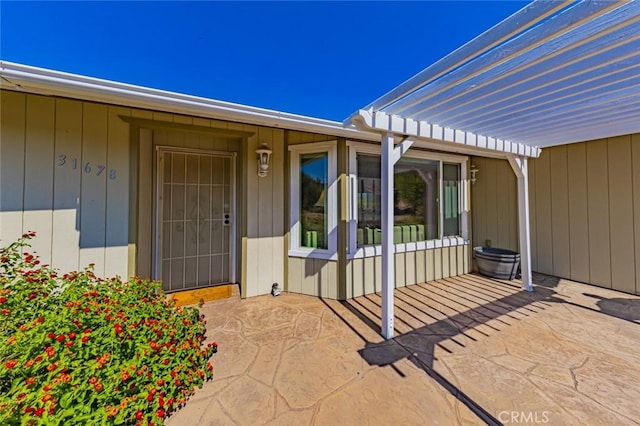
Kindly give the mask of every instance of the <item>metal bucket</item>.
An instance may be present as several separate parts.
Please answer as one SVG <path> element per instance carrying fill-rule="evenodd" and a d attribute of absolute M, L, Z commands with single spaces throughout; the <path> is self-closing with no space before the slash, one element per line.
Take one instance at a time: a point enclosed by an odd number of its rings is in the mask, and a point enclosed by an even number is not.
<path fill-rule="evenodd" d="M 511 280 L 515 278 L 517 273 L 520 261 L 520 254 L 511 250 L 489 247 L 473 247 L 474 254 L 478 270 L 480 274 L 494 278 Z"/>

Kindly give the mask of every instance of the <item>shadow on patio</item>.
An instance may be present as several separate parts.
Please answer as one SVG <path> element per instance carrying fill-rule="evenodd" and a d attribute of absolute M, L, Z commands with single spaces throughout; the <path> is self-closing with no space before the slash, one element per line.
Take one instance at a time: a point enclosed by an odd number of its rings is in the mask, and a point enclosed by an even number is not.
<path fill-rule="evenodd" d="M 373 294 L 342 302 L 288 293 L 204 305 L 202 312 L 208 320 L 207 337 L 219 343 L 219 352 L 213 358 L 216 376 L 168 421 L 168 425 L 245 424 L 301 425 L 308 424 L 475 424 L 526 423 L 635 425 L 640 417 L 640 355 L 638 351 L 640 298 L 542 275 L 534 275 L 535 292 L 523 292 L 518 283 L 495 280 L 471 274 L 395 289 L 396 338 L 385 342 L 380 335 L 380 296 Z"/>
<path fill-rule="evenodd" d="M 398 361 L 406 358 L 424 371 L 467 407 L 488 424 L 502 424 L 498 419 L 434 369 L 435 351 L 436 347 L 450 354 L 454 352 L 448 344 L 466 347 L 460 336 L 472 341 L 489 337 L 522 318 L 538 312 L 550 304 L 564 301 L 553 296 L 557 293 L 541 286 L 533 293 L 522 291 L 517 282 L 505 282 L 474 275 L 447 278 L 434 282 L 400 288 L 395 290 L 395 326 L 396 338 L 378 343 L 370 342 L 343 318 L 345 322 L 365 343 L 365 347 L 358 352 L 371 365 L 392 367 Z M 340 303 L 374 331 L 379 332 L 381 320 L 381 297 L 377 294 L 355 298 Z"/>
<path fill-rule="evenodd" d="M 535 292 L 522 291 L 519 281 L 506 281 L 470 274 L 396 289 L 395 294 L 395 327 L 396 337 L 390 341 L 370 342 L 344 318 L 345 322 L 366 344 L 359 352 L 369 365 L 393 367 L 398 360 L 407 359 L 433 379 L 487 424 L 498 425 L 510 418 L 512 410 L 490 412 L 434 368 L 438 350 L 445 354 L 451 354 L 473 342 L 489 338 L 526 318 L 531 317 L 556 304 L 564 304 L 632 322 L 640 319 L 640 299 L 613 298 L 587 293 L 583 295 L 597 300 L 597 308 L 571 301 L 553 290 L 561 280 L 554 277 L 534 273 Z M 380 331 L 381 317 L 381 298 L 379 294 L 360 297 L 340 303 L 376 333 Z M 522 418 L 542 420 L 542 412 L 532 412 L 533 417 L 527 415 L 531 411 L 517 411 Z"/>

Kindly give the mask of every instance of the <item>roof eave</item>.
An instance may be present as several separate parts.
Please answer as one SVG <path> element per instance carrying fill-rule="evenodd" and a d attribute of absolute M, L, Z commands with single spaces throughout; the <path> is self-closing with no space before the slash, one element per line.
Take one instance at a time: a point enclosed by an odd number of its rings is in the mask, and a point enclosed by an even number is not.
<path fill-rule="evenodd" d="M 364 140 L 379 141 L 379 134 L 358 129 L 354 126 L 346 126 L 339 122 L 216 100 L 95 78 L 2 61 L 0 61 L 0 87 L 30 93 L 60 96 L 70 98 L 159 111 L 273 127 Z"/>

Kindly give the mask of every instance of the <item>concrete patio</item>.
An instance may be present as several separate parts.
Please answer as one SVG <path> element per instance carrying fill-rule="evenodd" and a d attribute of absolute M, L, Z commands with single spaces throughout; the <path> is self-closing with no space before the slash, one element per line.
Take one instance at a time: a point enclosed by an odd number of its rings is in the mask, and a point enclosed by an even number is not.
<path fill-rule="evenodd" d="M 334 424 L 541 424 L 640 424 L 640 298 L 630 295 L 541 275 L 534 276 L 535 293 L 521 292 L 519 282 L 502 282 L 475 275 L 466 275 L 398 289 L 395 293 L 397 338 L 387 342 L 380 337 L 380 297 L 374 294 L 343 302 L 285 293 L 278 297 L 267 296 L 205 304 L 202 309 L 208 322 L 208 341 L 218 341 L 220 351 L 213 358 L 216 379 L 205 384 L 184 407 L 167 421 L 168 425 L 226 425 L 275 424 L 279 425 Z"/>

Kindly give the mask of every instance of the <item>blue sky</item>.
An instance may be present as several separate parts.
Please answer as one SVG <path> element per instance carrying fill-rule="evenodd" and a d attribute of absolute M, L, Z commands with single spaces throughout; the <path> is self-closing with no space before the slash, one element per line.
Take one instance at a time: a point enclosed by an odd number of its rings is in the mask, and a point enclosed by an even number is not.
<path fill-rule="evenodd" d="M 472 1 L 424 2 L 78 2 L 0 2 L 0 59 L 245 104 L 341 121 L 355 111 L 524 6 L 526 2 Z"/>

